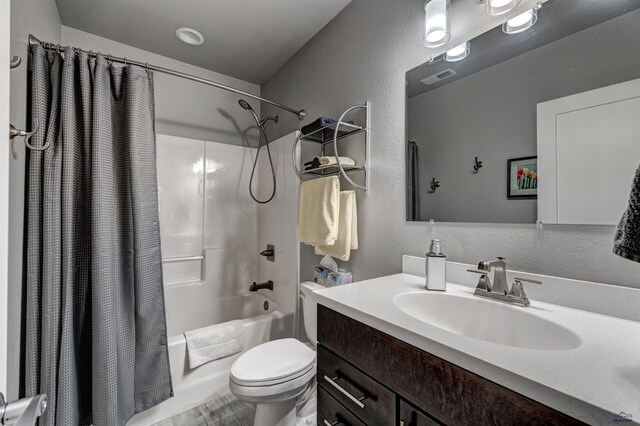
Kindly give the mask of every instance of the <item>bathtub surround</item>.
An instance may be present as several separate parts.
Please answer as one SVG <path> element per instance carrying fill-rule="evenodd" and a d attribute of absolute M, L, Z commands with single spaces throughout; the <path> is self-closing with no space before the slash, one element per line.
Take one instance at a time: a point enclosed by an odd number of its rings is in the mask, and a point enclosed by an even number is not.
<path fill-rule="evenodd" d="M 35 146 L 51 145 L 44 152 L 29 150 L 25 216 L 26 236 L 25 363 L 24 367 L 26 395 L 47 393 L 48 408 L 39 422 L 44 425 L 90 424 L 124 424 L 135 414 L 160 403 L 173 395 L 169 366 L 163 292 L 157 191 L 153 77 L 147 70 L 136 66 L 113 67 L 100 54 L 96 60 L 67 48 L 64 54 L 49 52 L 38 45 L 32 47 L 32 122 L 39 121 L 40 129 L 30 141 Z"/>
<path fill-rule="evenodd" d="M 586 226 L 550 225 L 539 228 L 532 224 L 524 225 L 442 223 L 406 223 L 405 164 L 406 160 L 405 109 L 405 72 L 425 62 L 434 52 L 423 47 L 421 37 L 424 32 L 424 2 L 416 1 L 354 0 L 262 86 L 263 97 L 275 97 L 288 104 L 305 106 L 309 118 L 330 112 L 337 113 L 355 102 L 370 100 L 372 105 L 371 193 L 357 193 L 358 200 L 360 249 L 352 254 L 350 262 L 356 281 L 401 271 L 401 254 L 423 255 L 426 242 L 433 238 L 443 240 L 449 260 L 469 263 L 494 256 L 507 255 L 510 267 L 518 270 L 640 288 L 637 264 L 614 255 L 611 251 L 615 226 Z M 459 36 L 470 39 L 490 29 L 492 25 L 468 22 L 468 18 L 455 13 L 457 7 L 465 7 L 465 1 L 452 3 L 452 28 L 468 28 L 467 32 Z M 312 248 L 301 245 L 301 279 L 310 279 L 319 257 L 314 255 Z M 273 134 L 283 134 L 308 123 L 284 117 Z M 276 110 L 263 106 L 263 115 L 273 114 Z M 326 55 L 326 46 L 338 46 L 331 55 Z M 465 41 L 452 39 L 452 45 Z M 528 7 L 523 0 L 519 7 Z"/>
<path fill-rule="evenodd" d="M 247 188 L 256 148 L 158 134 L 158 178 L 160 190 L 162 244 L 164 257 L 187 257 L 204 252 L 204 258 L 191 261 L 164 263 L 167 324 L 169 339 L 169 353 L 175 396 L 161 404 L 134 417 L 129 426 L 147 426 L 209 401 L 217 394 L 228 392 L 228 370 L 241 353 L 208 362 L 194 369 L 190 369 L 184 332 L 234 320 L 242 321 L 244 329 L 244 351 L 269 341 L 293 336 L 298 295 L 298 245 L 295 227 L 289 225 L 297 220 L 298 184 L 291 162 L 292 146 L 298 133 L 294 132 L 270 143 L 278 190 L 274 198 L 268 205 L 259 205 L 251 199 Z M 268 163 L 262 155 L 257 170 L 258 199 L 270 195 L 272 190 L 271 171 Z M 249 293 L 250 283 L 268 281 L 274 281 L 274 290 Z M 275 245 L 275 263 L 257 254 L 268 244 Z M 247 115 L 238 107 L 241 118 Z"/>

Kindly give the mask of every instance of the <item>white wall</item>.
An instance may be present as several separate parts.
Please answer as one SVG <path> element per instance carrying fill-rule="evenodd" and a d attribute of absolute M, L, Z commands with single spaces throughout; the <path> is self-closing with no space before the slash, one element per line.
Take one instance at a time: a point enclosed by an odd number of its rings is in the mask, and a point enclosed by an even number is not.
<path fill-rule="evenodd" d="M 18 394 L 20 363 L 20 345 L 15 342 L 20 342 L 20 312 L 22 292 L 22 249 L 23 227 L 25 148 L 21 138 L 16 138 L 11 145 L 10 175 L 9 228 L 9 328 L 9 341 L 14 342 L 9 348 L 8 364 L 9 362 L 7 396 L 9 400 L 16 398 Z M 61 42 L 61 23 L 54 0 L 11 0 L 11 55 L 22 56 L 22 66 L 11 71 L 10 121 L 19 129 L 26 129 L 27 91 L 28 37 L 30 33 L 52 42 Z"/>
<path fill-rule="evenodd" d="M 287 133 L 322 115 L 336 115 L 349 106 L 367 100 L 372 101 L 371 174 L 371 191 L 368 196 L 358 192 L 358 203 L 360 248 L 352 254 L 351 266 L 357 280 L 401 272 L 401 254 L 423 255 L 431 238 L 440 237 L 450 260 L 469 263 L 501 255 L 505 256 L 511 269 L 636 287 L 640 287 L 640 265 L 612 255 L 613 226 L 548 226 L 538 229 L 533 225 L 509 225 L 440 223 L 434 224 L 405 222 L 405 72 L 424 62 L 433 54 L 423 47 L 421 41 L 424 23 L 423 0 L 354 0 L 345 9 L 262 86 L 262 95 L 268 98 L 277 96 L 281 102 L 306 108 L 309 118 L 302 123 L 285 116 L 275 131 L 277 136 Z M 470 16 L 459 17 L 454 12 L 452 26 L 456 35 L 467 28 L 469 37 L 474 37 L 489 29 L 490 23 L 465 25 L 470 23 Z M 313 266 L 320 260 L 308 247 L 301 248 L 301 279 L 310 278 Z M 453 8 L 472 5 L 477 2 L 453 2 Z M 484 19 L 482 8 L 476 10 L 478 22 Z M 275 110 L 263 105 L 263 114 L 272 114 Z M 626 192 L 630 188 L 617 188 Z"/>

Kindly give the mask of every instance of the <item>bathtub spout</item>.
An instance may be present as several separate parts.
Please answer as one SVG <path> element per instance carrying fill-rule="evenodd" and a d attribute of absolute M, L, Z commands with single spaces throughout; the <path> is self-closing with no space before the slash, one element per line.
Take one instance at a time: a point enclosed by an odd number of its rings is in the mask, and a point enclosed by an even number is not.
<path fill-rule="evenodd" d="M 259 283 L 253 282 L 249 289 L 251 292 L 255 292 L 261 289 L 267 289 L 273 291 L 273 281 L 269 280 L 263 283 Z"/>

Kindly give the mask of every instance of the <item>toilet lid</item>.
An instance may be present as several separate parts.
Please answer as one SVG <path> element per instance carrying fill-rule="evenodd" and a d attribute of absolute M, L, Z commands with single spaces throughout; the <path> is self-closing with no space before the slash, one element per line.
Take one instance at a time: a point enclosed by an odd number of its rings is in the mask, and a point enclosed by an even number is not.
<path fill-rule="evenodd" d="M 256 386 L 280 383 L 294 378 L 306 372 L 314 366 L 315 360 L 315 352 L 298 340 L 291 338 L 287 338 L 268 342 L 255 347 L 242 354 L 233 364 L 231 368 L 231 377 L 234 382 L 241 385 Z"/>

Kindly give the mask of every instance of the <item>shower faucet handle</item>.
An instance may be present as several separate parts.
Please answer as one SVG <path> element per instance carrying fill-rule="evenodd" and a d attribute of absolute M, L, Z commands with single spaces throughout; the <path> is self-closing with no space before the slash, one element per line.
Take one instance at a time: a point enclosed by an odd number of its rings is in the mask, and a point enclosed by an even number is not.
<path fill-rule="evenodd" d="M 275 260 L 275 246 L 272 244 L 267 244 L 267 248 L 259 253 L 261 257 L 262 256 L 266 257 L 268 261 L 274 262 Z"/>

